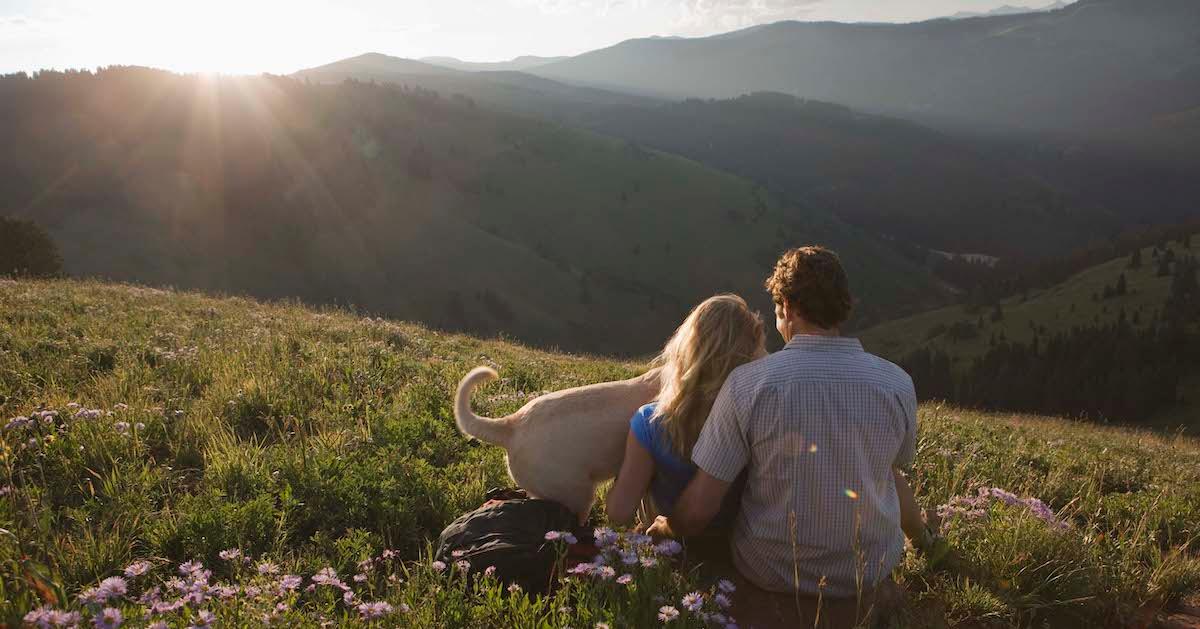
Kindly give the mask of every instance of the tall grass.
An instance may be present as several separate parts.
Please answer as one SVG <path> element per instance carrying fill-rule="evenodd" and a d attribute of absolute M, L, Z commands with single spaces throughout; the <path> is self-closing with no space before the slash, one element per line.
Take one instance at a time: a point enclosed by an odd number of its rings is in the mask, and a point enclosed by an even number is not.
<path fill-rule="evenodd" d="M 224 569 L 220 553 L 231 548 L 307 578 L 329 566 L 342 575 L 356 575 L 359 562 L 393 548 L 405 562 L 416 562 L 445 523 L 478 504 L 488 487 L 508 484 L 500 450 L 464 440 L 454 428 L 449 396 L 459 377 L 476 364 L 497 365 L 504 380 L 486 389 L 476 402 L 483 413 L 508 413 L 541 391 L 630 376 L 641 365 L 535 351 L 509 343 L 475 339 L 347 313 L 90 282 L 0 282 L 0 286 L 0 422 L 34 416 L 29 425 L 3 430 L 0 452 L 0 619 L 16 627 L 26 613 L 49 601 L 72 606 L 80 593 L 142 559 L 158 566 L 147 579 L 164 579 L 181 563 L 196 560 L 217 571 L 212 580 L 249 586 L 257 576 Z M 943 528 L 956 560 L 935 565 L 911 552 L 895 574 L 910 600 L 893 625 L 1108 626 L 1143 616 L 1200 587 L 1200 447 L 1194 441 L 1045 419 L 981 414 L 933 405 L 922 408 L 919 453 L 913 480 L 919 500 L 932 507 L 993 487 L 1044 500 L 1067 527 L 1051 526 L 1022 506 L 996 501 L 972 517 L 951 517 Z M 427 563 L 399 563 L 387 572 L 404 582 L 357 593 L 411 609 L 412 626 L 455 626 L 459 621 L 544 626 L 615 621 L 611 611 L 630 601 L 624 591 L 571 585 L 551 599 L 521 599 L 496 589 L 464 590 L 434 580 Z M 296 623 L 361 622 L 357 607 L 298 592 L 281 619 Z M 704 584 L 684 569 L 664 577 L 663 601 Z M 250 610 L 211 604 L 225 622 L 256 624 Z M 647 613 L 647 601 L 630 614 Z"/>

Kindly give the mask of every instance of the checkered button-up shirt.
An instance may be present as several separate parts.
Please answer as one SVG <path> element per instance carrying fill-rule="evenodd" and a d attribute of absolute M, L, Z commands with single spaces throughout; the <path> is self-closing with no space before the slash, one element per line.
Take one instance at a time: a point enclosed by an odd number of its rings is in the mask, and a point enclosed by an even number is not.
<path fill-rule="evenodd" d="M 722 388 L 692 453 L 694 463 L 715 478 L 731 482 L 746 467 L 749 474 L 731 543 L 735 565 L 746 578 L 768 591 L 792 591 L 836 597 L 855 596 L 860 586 L 871 588 L 894 569 L 904 551 L 904 542 L 892 467 L 909 468 L 915 456 L 916 400 L 912 379 L 896 365 L 866 352 L 853 338 L 797 335 L 778 353 L 734 369 Z"/>

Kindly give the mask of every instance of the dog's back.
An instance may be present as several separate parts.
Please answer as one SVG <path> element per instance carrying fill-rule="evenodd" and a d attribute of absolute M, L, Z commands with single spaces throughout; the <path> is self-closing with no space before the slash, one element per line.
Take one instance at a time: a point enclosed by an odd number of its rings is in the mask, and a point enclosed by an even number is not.
<path fill-rule="evenodd" d="M 549 393 L 532 400 L 512 415 L 496 419 L 477 416 L 470 408 L 470 393 L 481 382 L 498 377 L 494 370 L 483 367 L 471 371 L 459 385 L 455 402 L 456 423 L 463 433 L 503 447 L 507 450 L 509 472 L 515 482 L 533 496 L 557 501 L 566 505 L 584 518 L 590 509 L 597 484 L 615 476 L 621 466 L 629 421 L 635 411 L 657 395 L 659 386 L 657 369 L 629 380 L 596 384 Z"/>

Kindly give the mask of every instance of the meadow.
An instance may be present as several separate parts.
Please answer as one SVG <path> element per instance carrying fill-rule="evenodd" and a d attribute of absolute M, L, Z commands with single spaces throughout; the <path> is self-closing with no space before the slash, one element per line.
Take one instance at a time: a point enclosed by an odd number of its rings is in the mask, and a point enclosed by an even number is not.
<path fill-rule="evenodd" d="M 614 626 L 705 626 L 738 614 L 720 606 L 720 576 L 677 562 L 676 552 L 623 534 L 617 542 L 649 561 L 620 576 L 599 567 L 566 577 L 552 596 L 539 598 L 505 590 L 487 576 L 470 584 L 458 568 L 429 562 L 429 543 L 454 516 L 479 505 L 487 488 L 508 484 L 501 450 L 465 440 L 454 428 L 449 394 L 468 368 L 484 363 L 497 367 L 503 379 L 477 394 L 476 409 L 489 415 L 510 412 L 539 392 L 636 374 L 645 364 L 533 350 L 504 340 L 483 340 L 337 310 L 94 282 L 0 280 L 0 621 L 13 627 L 80 620 L 103 626 L 318 626 L 322 625 L 587 627 Z M 1142 626 L 1200 587 L 1200 441 L 1046 418 L 990 414 L 927 404 L 920 411 L 919 453 L 912 480 L 921 504 L 940 508 L 953 561 L 933 561 L 910 551 L 894 576 L 908 593 L 904 612 L 889 622 L 894 627 L 1053 627 Z"/>

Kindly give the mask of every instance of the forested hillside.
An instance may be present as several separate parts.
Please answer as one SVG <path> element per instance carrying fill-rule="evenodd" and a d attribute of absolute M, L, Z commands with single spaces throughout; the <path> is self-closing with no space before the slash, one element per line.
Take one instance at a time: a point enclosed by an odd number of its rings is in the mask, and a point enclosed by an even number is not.
<path fill-rule="evenodd" d="M 1189 233 L 1130 249 L 1122 256 L 1087 268 L 1056 284 L 1027 288 L 1005 298 L 978 300 L 893 321 L 862 332 L 863 345 L 902 364 L 914 377 L 921 397 L 952 400 L 982 407 L 1037 411 L 1112 420 L 1195 427 L 1200 403 L 1200 290 L 1197 279 L 1200 237 Z"/>
<path fill-rule="evenodd" d="M 0 214 L 31 219 L 48 230 L 61 249 L 67 273 L 351 306 L 453 329 L 507 335 L 538 344 L 611 353 L 653 353 L 694 303 L 718 291 L 739 291 L 767 310 L 761 282 L 780 250 L 800 243 L 821 242 L 844 252 L 865 315 L 913 308 L 938 294 L 928 274 L 865 235 L 816 209 L 785 204 L 754 183 L 638 146 L 482 108 L 466 99 L 391 85 L 356 83 L 313 85 L 290 77 L 214 78 L 121 67 L 102 71 L 18 75 L 0 78 L 0 196 Z"/>

